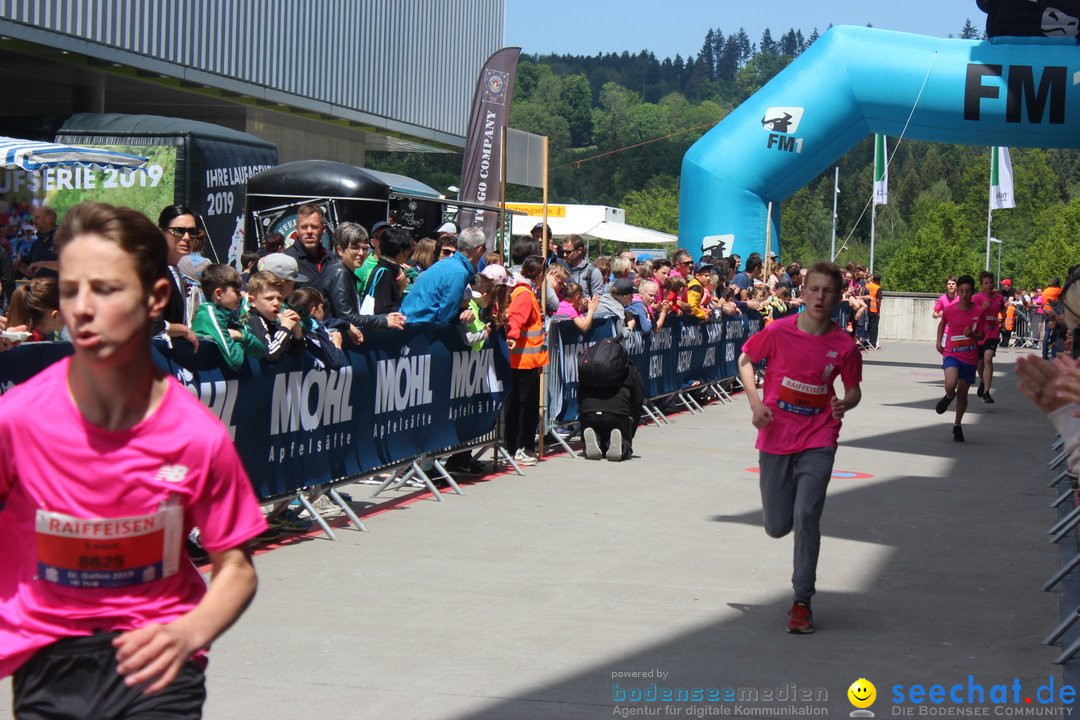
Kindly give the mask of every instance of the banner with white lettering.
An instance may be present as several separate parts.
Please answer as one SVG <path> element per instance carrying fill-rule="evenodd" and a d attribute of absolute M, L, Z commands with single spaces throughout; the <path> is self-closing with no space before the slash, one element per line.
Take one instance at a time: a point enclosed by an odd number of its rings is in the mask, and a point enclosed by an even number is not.
<path fill-rule="evenodd" d="M 496 51 L 487 61 L 481 71 L 477 82 L 468 124 L 461 179 L 459 199 L 464 201 L 492 205 L 496 204 L 500 196 L 502 157 L 502 129 L 508 125 L 520 48 L 510 47 Z M 479 209 L 462 208 L 458 225 L 463 229 L 470 227 L 482 228 L 490 248 L 494 246 L 498 218 L 497 214 Z"/>
<path fill-rule="evenodd" d="M 762 328 L 761 317 L 755 311 L 736 316 L 724 316 L 720 319 L 704 322 L 685 317 L 670 318 L 664 327 L 647 334 L 635 330 L 623 341 L 630 359 L 642 376 L 645 398 L 662 397 L 699 384 L 737 377 L 737 359 L 745 339 Z M 586 333 L 581 333 L 571 321 L 552 322 L 548 336 L 550 361 L 547 400 L 552 425 L 568 424 L 578 419 L 577 386 L 578 361 L 586 348 L 603 338 L 614 336 L 610 319 L 596 324 Z"/>
<path fill-rule="evenodd" d="M 414 324 L 401 331 L 367 332 L 363 346 L 348 351 L 350 364 L 340 369 L 323 368 L 309 353 L 300 358 L 285 357 L 275 365 L 249 359 L 239 372 L 220 368 L 220 354 L 212 342 L 204 339 L 195 353 L 188 344 L 154 342 L 154 361 L 197 397 L 227 426 L 259 499 L 269 499 L 415 458 L 421 454 L 454 448 L 493 432 L 510 385 L 509 359 L 504 336 L 494 334 L 478 352 L 466 345 L 458 327 L 434 324 Z M 0 389 L 5 391 L 72 352 L 70 343 L 31 343 L 0 354 Z"/>

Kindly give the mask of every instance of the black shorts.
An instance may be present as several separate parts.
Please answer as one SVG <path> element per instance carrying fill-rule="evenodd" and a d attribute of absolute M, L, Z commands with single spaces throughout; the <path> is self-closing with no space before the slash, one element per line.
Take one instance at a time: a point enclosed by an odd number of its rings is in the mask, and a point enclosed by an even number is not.
<path fill-rule="evenodd" d="M 987 350 L 991 351 L 992 355 L 996 355 L 996 350 L 999 346 L 1000 338 L 993 338 L 985 340 L 985 342 L 978 345 L 978 354 L 980 358 L 984 357 L 985 353 Z"/>
<path fill-rule="evenodd" d="M 13 674 L 14 716 L 19 720 L 52 720 L 113 717 L 194 720 L 201 718 L 206 695 L 204 670 L 200 664 L 189 660 L 170 685 L 162 691 L 150 696 L 143 695 L 139 687 L 128 688 L 116 668 L 116 651 L 111 642 L 119 634 L 114 632 L 61 640 L 38 651 Z"/>

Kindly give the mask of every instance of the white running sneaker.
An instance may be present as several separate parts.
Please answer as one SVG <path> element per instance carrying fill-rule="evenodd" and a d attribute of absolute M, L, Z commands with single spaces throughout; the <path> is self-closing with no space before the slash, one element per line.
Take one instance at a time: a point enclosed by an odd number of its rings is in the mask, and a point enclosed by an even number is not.
<path fill-rule="evenodd" d="M 617 428 L 611 431 L 609 441 L 609 446 L 606 455 L 607 461 L 618 462 L 622 461 L 623 448 L 622 435 L 621 430 Z"/>
<path fill-rule="evenodd" d="M 538 460 L 536 456 L 523 449 L 519 449 L 514 455 L 514 459 L 517 464 L 521 466 L 532 466 L 537 464 Z"/>
<path fill-rule="evenodd" d="M 603 455 L 601 451 L 595 429 L 590 427 L 586 427 L 583 432 L 584 446 L 585 457 L 590 460 L 598 460 L 602 459 Z"/>

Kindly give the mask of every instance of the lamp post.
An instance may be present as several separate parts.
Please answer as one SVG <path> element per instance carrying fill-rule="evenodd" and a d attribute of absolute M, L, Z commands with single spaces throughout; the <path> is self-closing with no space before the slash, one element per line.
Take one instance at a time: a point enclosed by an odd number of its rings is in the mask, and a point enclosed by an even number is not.
<path fill-rule="evenodd" d="M 996 284 L 1000 284 L 1001 277 L 1001 248 L 1003 243 L 1000 239 L 991 237 L 989 238 L 989 242 L 998 246 L 997 255 L 997 271 Z"/>
<path fill-rule="evenodd" d="M 834 192 L 834 198 L 832 220 L 832 233 L 830 257 L 830 262 L 834 262 L 836 255 L 836 241 L 837 219 L 837 206 L 838 196 L 840 192 L 839 187 L 839 167 L 835 167 Z"/>

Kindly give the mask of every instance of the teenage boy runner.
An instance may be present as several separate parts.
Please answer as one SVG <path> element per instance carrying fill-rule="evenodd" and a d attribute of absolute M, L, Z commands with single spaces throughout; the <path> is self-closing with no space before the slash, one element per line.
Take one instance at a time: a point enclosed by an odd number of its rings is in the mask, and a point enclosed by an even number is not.
<path fill-rule="evenodd" d="M 760 480 L 765 532 L 776 539 L 795 531 L 793 574 L 794 602 L 788 613 L 787 633 L 806 634 L 814 631 L 810 602 L 815 590 L 816 569 L 820 547 L 820 519 L 832 470 L 843 414 L 861 401 L 862 360 L 859 348 L 845 331 L 830 319 L 834 308 L 840 300 L 842 277 L 837 265 L 821 261 L 811 267 L 806 277 L 801 313 L 776 320 L 744 343 L 739 361 L 739 375 L 753 414 L 752 423 L 759 431 L 756 446 L 759 451 Z M 767 360 L 763 398 L 759 398 L 754 379 L 754 363 Z M 838 397 L 833 386 L 838 375 L 844 386 L 844 398 Z"/>
<path fill-rule="evenodd" d="M 984 403 L 991 404 L 995 402 L 990 393 L 993 376 L 993 360 L 1000 342 L 1001 333 L 1000 316 L 1004 309 L 1005 297 L 996 289 L 994 275 L 987 271 L 981 271 L 979 277 L 981 291 L 972 298 L 972 304 L 984 308 L 985 322 L 985 337 L 978 346 L 977 375 L 979 382 L 976 395 L 982 398 Z"/>
<path fill-rule="evenodd" d="M 85 201 L 69 210 L 57 234 L 61 314 L 72 338 L 73 353 L 0 397 L 0 599 L 0 678 L 13 673 L 13 716 L 20 718 L 200 718 L 205 695 L 206 648 L 238 619 L 256 591 L 256 576 L 246 544 L 267 527 L 226 428 L 190 392 L 155 366 L 151 353 L 152 324 L 165 310 L 170 295 L 165 240 L 154 224 L 134 210 Z M 184 539 L 194 524 L 198 526 L 213 567 L 209 587 L 184 551 Z"/>
<path fill-rule="evenodd" d="M 957 403 L 953 432 L 954 442 L 965 442 L 961 424 L 967 406 L 967 396 L 970 385 L 975 382 L 978 357 L 978 343 L 984 337 L 985 315 L 983 307 L 973 304 L 974 280 L 971 275 L 964 275 L 957 279 L 957 302 L 944 308 L 938 327 L 936 346 L 938 352 L 943 355 L 943 366 L 945 382 L 945 394 L 936 405 L 936 414 L 944 414 L 955 397 Z"/>

